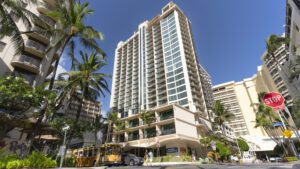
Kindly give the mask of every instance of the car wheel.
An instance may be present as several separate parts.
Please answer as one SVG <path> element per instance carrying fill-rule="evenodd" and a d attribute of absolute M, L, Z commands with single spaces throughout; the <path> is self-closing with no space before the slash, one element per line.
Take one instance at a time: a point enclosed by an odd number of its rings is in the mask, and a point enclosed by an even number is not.
<path fill-rule="evenodd" d="M 134 166 L 134 160 L 130 160 L 129 164 L 130 166 Z"/>

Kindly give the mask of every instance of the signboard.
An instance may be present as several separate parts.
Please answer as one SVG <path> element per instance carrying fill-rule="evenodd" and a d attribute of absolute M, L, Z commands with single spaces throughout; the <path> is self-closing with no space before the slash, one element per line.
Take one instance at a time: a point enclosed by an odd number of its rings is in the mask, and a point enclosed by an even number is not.
<path fill-rule="evenodd" d="M 269 92 L 264 95 L 263 100 L 264 104 L 270 107 L 271 107 L 276 110 L 283 109 L 284 109 L 283 103 L 284 105 L 284 100 L 283 96 L 279 93 L 275 92 Z"/>
<path fill-rule="evenodd" d="M 273 123 L 272 126 L 274 127 L 278 127 L 283 126 L 283 123 L 281 122 L 275 122 L 277 123 Z"/>
<path fill-rule="evenodd" d="M 166 148 L 166 152 L 167 154 L 172 153 L 178 153 L 178 148 L 176 147 L 169 147 L 171 148 Z"/>
<path fill-rule="evenodd" d="M 293 134 L 293 132 L 289 130 L 285 130 L 283 133 L 283 137 L 284 136 L 288 138 L 292 138 L 291 137 Z"/>

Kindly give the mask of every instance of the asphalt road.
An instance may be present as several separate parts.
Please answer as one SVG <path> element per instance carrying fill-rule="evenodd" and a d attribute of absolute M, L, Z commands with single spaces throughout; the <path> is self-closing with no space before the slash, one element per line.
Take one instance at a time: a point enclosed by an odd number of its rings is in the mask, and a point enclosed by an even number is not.
<path fill-rule="evenodd" d="M 213 165 L 215 164 L 209 165 L 184 165 L 166 166 L 155 166 L 151 167 L 143 166 L 133 166 L 135 167 L 129 166 L 110 167 L 108 168 L 111 169 L 222 169 L 220 168 L 225 169 L 298 169 L 294 166 L 293 168 L 293 164 L 275 163 L 272 163 L 270 164 L 249 165 Z M 300 165 L 299 168 L 300 169 Z"/>

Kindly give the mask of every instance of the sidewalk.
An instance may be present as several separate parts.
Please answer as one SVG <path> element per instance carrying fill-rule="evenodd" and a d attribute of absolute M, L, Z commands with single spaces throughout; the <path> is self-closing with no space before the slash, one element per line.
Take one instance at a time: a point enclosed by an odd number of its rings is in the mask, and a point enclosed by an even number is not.
<path fill-rule="evenodd" d="M 105 169 L 108 167 L 106 166 L 102 166 L 100 167 L 79 167 L 77 168 L 84 169 Z M 78 167 L 62 167 L 62 169 L 75 169 Z M 57 168 L 52 168 L 55 169 L 61 169 L 59 167 Z"/>
<path fill-rule="evenodd" d="M 201 163 L 197 162 L 152 162 L 151 165 L 149 165 L 145 163 L 144 162 L 143 166 L 166 166 L 181 165 L 198 165 Z"/>

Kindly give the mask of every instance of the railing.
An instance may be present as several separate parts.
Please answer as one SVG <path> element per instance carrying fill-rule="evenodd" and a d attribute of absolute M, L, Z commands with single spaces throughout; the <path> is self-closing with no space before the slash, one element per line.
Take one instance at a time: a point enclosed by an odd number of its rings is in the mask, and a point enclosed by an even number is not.
<path fill-rule="evenodd" d="M 31 57 L 24 55 L 16 55 L 13 59 L 14 62 L 17 62 L 29 65 L 34 67 L 39 68 L 40 64 L 40 61 Z"/>
<path fill-rule="evenodd" d="M 128 124 L 129 128 L 136 127 L 139 125 L 139 122 L 129 122 L 129 126 Z"/>
<path fill-rule="evenodd" d="M 34 49 L 39 51 L 43 53 L 46 49 L 47 48 L 43 45 L 35 41 L 29 39 L 25 42 L 27 43 L 25 44 L 27 47 L 34 48 Z"/>
<path fill-rule="evenodd" d="M 168 111 L 170 112 L 164 112 L 160 114 L 160 120 L 162 121 L 163 120 L 170 119 L 174 117 L 174 115 L 173 111 Z"/>
<path fill-rule="evenodd" d="M 138 134 L 136 135 L 129 135 L 128 137 L 128 141 L 138 140 L 139 139 L 139 135 Z"/>
<path fill-rule="evenodd" d="M 173 129 L 166 129 L 161 131 L 161 135 L 167 135 L 176 133 L 176 132 L 175 128 L 171 128 Z"/>
<path fill-rule="evenodd" d="M 36 32 L 36 33 L 41 35 L 47 38 L 48 39 L 50 39 L 50 35 L 46 32 L 44 31 L 47 31 L 43 29 L 36 26 L 35 25 L 32 29 L 32 31 Z"/>
<path fill-rule="evenodd" d="M 38 17 L 40 17 L 41 20 L 45 22 L 43 23 L 45 23 L 53 27 L 55 26 L 55 21 L 49 17 L 45 15 L 41 14 L 39 14 Z"/>

